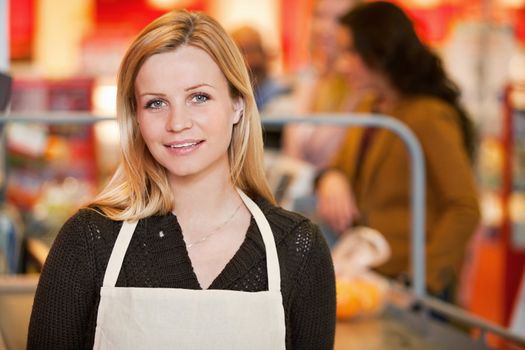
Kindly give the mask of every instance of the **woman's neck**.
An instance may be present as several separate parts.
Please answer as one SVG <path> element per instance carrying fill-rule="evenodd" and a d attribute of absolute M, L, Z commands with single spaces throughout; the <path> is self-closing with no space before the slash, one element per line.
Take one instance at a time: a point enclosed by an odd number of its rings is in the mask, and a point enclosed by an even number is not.
<path fill-rule="evenodd" d="M 197 180 L 193 179 L 172 181 L 172 187 L 174 202 L 174 208 L 173 212 L 179 217 L 183 217 L 192 221 L 196 219 L 200 220 L 204 217 L 212 217 L 226 208 L 234 206 L 241 200 L 234 186 L 229 177 L 214 176 L 199 179 Z"/>
<path fill-rule="evenodd" d="M 386 114 L 390 114 L 398 105 L 401 98 L 401 95 L 398 90 L 394 88 L 389 84 L 385 82 L 378 90 L 377 101 L 377 108 L 379 113 Z"/>
<path fill-rule="evenodd" d="M 325 53 L 319 54 L 313 58 L 312 63 L 315 68 L 317 72 L 320 76 L 327 76 L 332 75 L 336 73 L 336 56 L 331 55 Z"/>

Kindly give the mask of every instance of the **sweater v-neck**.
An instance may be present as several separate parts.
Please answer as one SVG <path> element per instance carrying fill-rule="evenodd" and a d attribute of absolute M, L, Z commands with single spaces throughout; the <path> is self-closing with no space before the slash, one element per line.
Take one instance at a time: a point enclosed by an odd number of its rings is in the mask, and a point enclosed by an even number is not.
<path fill-rule="evenodd" d="M 214 289 L 226 289 L 243 275 L 247 271 L 261 260 L 265 258 L 265 247 L 260 232 L 256 223 L 252 215 L 245 237 L 239 248 L 232 257 L 226 264 L 222 271 L 218 274 L 207 288 L 202 288 L 193 267 L 186 245 L 184 241 L 181 227 L 175 214 L 168 212 L 166 220 L 162 220 L 161 229 L 169 233 L 171 232 L 175 235 L 177 246 L 185 247 L 179 251 L 183 254 L 184 265 L 188 267 L 188 271 L 185 271 L 191 281 L 192 287 L 199 290 Z"/>
<path fill-rule="evenodd" d="M 186 246 L 184 242 L 182 231 L 175 215 L 172 214 L 176 223 L 177 238 L 181 240 L 185 248 L 184 251 L 184 259 L 190 267 L 193 282 L 197 284 L 199 289 L 203 290 L 210 289 L 224 289 L 236 280 L 242 276 L 239 272 L 246 271 L 246 267 L 253 265 L 258 262 L 261 257 L 260 252 L 261 248 L 265 251 L 263 247 L 260 247 L 256 244 L 253 236 L 257 236 L 258 228 L 252 216 L 249 225 L 243 241 L 238 249 L 224 267 L 214 279 L 208 288 L 202 288 L 199 282 Z"/>

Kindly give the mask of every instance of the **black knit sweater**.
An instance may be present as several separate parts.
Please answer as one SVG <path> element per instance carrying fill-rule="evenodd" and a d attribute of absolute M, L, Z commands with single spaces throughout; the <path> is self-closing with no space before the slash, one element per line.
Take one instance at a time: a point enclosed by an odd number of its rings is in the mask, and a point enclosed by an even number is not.
<path fill-rule="evenodd" d="M 112 221 L 92 210 L 83 209 L 68 220 L 59 233 L 50 252 L 42 272 L 36 294 L 29 328 L 28 349 L 93 349 L 98 306 L 100 298 L 99 292 L 110 255 L 122 223 Z M 267 218 L 273 231 L 277 247 L 281 274 L 281 284 L 286 324 L 286 339 L 287 349 L 333 349 L 335 328 L 335 289 L 334 274 L 329 250 L 317 227 L 300 215 L 275 207 L 262 199 L 257 199 L 257 203 Z M 117 283 L 117 287 L 152 287 L 194 289 L 200 288 L 184 243 L 180 227 L 175 216 L 170 214 L 140 220 L 125 256 Z M 256 223 L 252 217 L 245 239 L 240 248 L 209 288 L 252 292 L 267 290 L 267 274 L 264 244 Z"/>

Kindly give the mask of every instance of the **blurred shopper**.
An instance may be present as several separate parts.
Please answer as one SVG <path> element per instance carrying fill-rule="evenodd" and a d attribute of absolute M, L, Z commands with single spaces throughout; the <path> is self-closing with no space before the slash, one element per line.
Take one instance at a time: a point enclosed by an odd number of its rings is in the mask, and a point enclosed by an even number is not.
<path fill-rule="evenodd" d="M 339 51 L 337 39 L 338 18 L 350 9 L 359 0 L 316 0 L 313 5 L 313 13 L 311 26 L 310 41 L 311 60 L 308 66 L 297 75 L 297 81 L 295 85 L 295 114 L 299 115 L 319 113 L 330 113 L 355 110 L 362 97 L 352 93 L 345 78 L 338 69 Z M 309 162 L 319 169 L 328 165 L 330 160 L 338 150 L 345 133 L 345 128 L 329 125 L 316 126 L 303 124 L 294 124 L 285 129 L 283 144 L 283 152 L 287 155 Z"/>
<path fill-rule="evenodd" d="M 233 31 L 231 35 L 233 39 L 243 55 L 249 71 L 257 107 L 263 117 L 273 114 L 282 115 L 290 114 L 294 107 L 294 102 L 291 82 L 283 77 L 277 77 L 270 72 L 271 61 L 273 60 L 273 56 L 265 46 L 259 32 L 250 26 L 243 26 Z M 265 149 L 280 149 L 282 145 L 282 127 L 266 127 L 264 130 L 264 143 Z"/>
<path fill-rule="evenodd" d="M 243 26 L 232 32 L 231 35 L 243 55 L 251 77 L 256 103 L 260 112 L 271 112 L 280 107 L 272 107 L 272 103 L 277 105 L 276 101 L 283 97 L 289 96 L 292 90 L 291 85 L 282 79 L 278 79 L 272 76 L 269 69 L 272 58 L 268 51 L 265 47 L 259 32 L 250 26 Z"/>
<path fill-rule="evenodd" d="M 405 13 L 394 4 L 380 1 L 359 5 L 341 19 L 342 26 L 338 35 L 340 42 L 345 49 L 347 74 L 355 89 L 373 91 L 376 97 L 375 111 L 392 116 L 407 125 L 415 134 L 421 143 L 426 162 L 426 200 L 427 284 L 432 292 L 448 300 L 458 277 L 466 245 L 479 220 L 478 199 L 472 167 L 475 140 L 471 123 L 459 102 L 458 87 L 449 79 L 442 66 L 441 60 L 417 37 L 412 23 Z M 351 128 L 332 167 L 321 176 L 318 183 L 318 214 L 338 235 L 353 225 L 362 224 L 378 230 L 385 235 L 392 249 L 392 259 L 378 269 L 385 274 L 395 278 L 409 271 L 410 193 L 409 158 L 403 142 L 395 135 L 385 129 L 367 129 Z"/>
<path fill-rule="evenodd" d="M 118 79 L 117 114 L 121 132 L 122 162 L 109 184 L 88 208 L 80 210 L 64 225 L 51 250 L 41 275 L 31 315 L 28 349 L 262 349 L 329 349 L 333 348 L 335 325 L 335 284 L 330 252 L 317 227 L 303 217 L 276 207 L 264 174 L 262 159 L 263 150 L 261 126 L 247 70 L 240 52 L 221 26 L 207 15 L 182 11 L 168 13 L 148 25 L 134 41 L 124 57 Z"/>

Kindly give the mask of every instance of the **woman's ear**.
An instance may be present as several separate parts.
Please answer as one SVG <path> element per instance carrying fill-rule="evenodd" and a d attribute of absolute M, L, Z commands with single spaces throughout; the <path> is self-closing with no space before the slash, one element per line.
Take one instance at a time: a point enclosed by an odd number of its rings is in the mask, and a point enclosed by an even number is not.
<path fill-rule="evenodd" d="M 245 105 L 244 100 L 242 97 L 238 97 L 234 99 L 233 103 L 234 115 L 233 120 L 233 124 L 237 124 L 240 120 L 244 113 Z"/>

